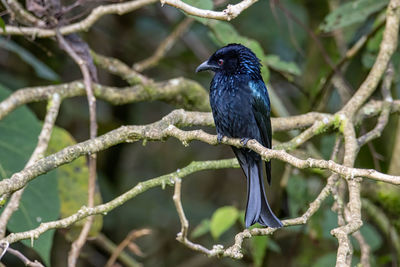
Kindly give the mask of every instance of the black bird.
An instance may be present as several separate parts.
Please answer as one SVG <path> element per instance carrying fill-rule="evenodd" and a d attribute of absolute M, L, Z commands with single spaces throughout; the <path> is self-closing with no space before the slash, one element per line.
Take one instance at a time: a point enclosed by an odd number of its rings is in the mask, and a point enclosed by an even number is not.
<path fill-rule="evenodd" d="M 210 102 L 218 136 L 218 142 L 225 136 L 235 138 L 241 138 L 241 142 L 245 145 L 249 139 L 254 139 L 267 148 L 271 148 L 271 141 L 270 102 L 267 89 L 260 73 L 261 62 L 250 49 L 240 44 L 230 44 L 219 49 L 206 61 L 197 68 L 196 72 L 211 70 L 215 72 L 210 88 Z M 258 222 L 262 225 L 276 228 L 283 227 L 282 223 L 273 213 L 266 198 L 263 179 L 262 160 L 258 154 L 249 149 L 232 147 L 234 152 L 247 179 L 247 203 L 245 221 L 246 228 Z M 271 183 L 271 163 L 266 161 L 266 170 L 268 182 Z"/>

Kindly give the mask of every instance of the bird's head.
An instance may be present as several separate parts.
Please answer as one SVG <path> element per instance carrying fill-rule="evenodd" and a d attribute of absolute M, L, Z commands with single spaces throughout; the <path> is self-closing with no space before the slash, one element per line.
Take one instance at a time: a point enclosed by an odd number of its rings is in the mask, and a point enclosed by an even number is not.
<path fill-rule="evenodd" d="M 248 48 L 240 44 L 230 44 L 226 46 L 221 48 L 214 53 L 209 59 L 197 67 L 196 72 L 198 72 L 206 70 L 210 70 L 216 72 L 222 72 L 228 75 L 243 74 L 260 75 L 260 61 L 254 53 Z"/>

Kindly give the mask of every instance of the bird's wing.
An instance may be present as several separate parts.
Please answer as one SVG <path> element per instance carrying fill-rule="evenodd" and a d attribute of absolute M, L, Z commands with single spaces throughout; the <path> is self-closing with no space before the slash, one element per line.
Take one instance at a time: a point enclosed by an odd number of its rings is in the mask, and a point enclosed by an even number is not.
<path fill-rule="evenodd" d="M 260 131 L 262 144 L 267 148 L 271 148 L 272 144 L 272 134 L 270 116 L 270 102 L 266 86 L 262 80 L 258 81 L 251 81 L 249 84 L 252 93 L 253 101 L 252 100 L 253 113 L 258 127 Z M 267 178 L 269 185 L 271 182 L 271 166 L 270 162 L 266 162 L 266 168 Z"/>

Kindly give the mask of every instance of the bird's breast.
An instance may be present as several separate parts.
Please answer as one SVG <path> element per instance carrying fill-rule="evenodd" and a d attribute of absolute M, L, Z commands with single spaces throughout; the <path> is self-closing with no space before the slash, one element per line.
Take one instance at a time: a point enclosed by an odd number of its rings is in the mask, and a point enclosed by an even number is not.
<path fill-rule="evenodd" d="M 253 134 L 256 123 L 254 117 L 252 110 L 251 97 L 244 92 L 241 92 L 235 88 L 223 88 L 211 88 L 210 93 L 210 102 L 216 127 L 218 133 L 228 137 L 241 138 L 245 137 L 254 138 Z"/>

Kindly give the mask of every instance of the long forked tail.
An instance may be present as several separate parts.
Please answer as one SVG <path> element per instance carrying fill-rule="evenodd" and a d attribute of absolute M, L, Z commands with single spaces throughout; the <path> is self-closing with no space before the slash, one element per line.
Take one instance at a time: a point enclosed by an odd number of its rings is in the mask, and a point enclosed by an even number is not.
<path fill-rule="evenodd" d="M 268 203 L 265 192 L 263 179 L 262 160 L 254 152 L 246 151 L 233 147 L 232 148 L 247 179 L 247 202 L 245 218 L 245 223 L 246 229 L 257 222 L 264 226 L 268 226 L 274 228 L 279 228 L 283 226 L 282 222 L 278 219 L 272 211 Z M 266 172 L 270 172 L 270 168 L 267 168 Z"/>
<path fill-rule="evenodd" d="M 261 160 L 257 161 L 250 161 L 248 165 L 248 172 L 246 173 L 247 179 L 248 196 L 247 203 L 245 219 L 245 224 L 247 228 L 257 222 L 264 226 L 268 226 L 274 228 L 279 228 L 283 226 L 282 222 L 277 218 L 271 209 L 268 203 L 265 192 L 263 179 L 262 170 Z"/>

